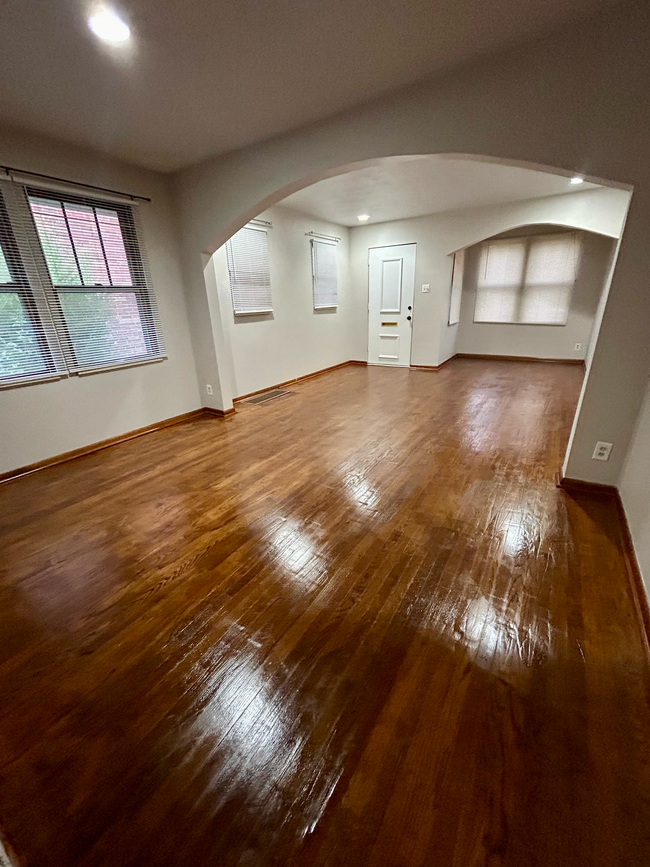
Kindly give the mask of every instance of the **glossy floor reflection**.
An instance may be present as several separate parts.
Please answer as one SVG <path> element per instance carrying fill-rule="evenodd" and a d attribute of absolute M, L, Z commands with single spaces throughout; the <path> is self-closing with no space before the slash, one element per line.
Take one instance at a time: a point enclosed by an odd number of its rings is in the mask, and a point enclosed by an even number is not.
<path fill-rule="evenodd" d="M 295 387 L 295 396 L 256 407 L 245 405 L 229 420 L 205 420 L 172 428 L 0 487 L 2 546 L 0 628 L 0 822 L 26 867 L 335 867 L 631 867 L 650 864 L 650 678 L 641 635 L 627 585 L 617 517 L 609 501 L 583 496 L 572 498 L 554 487 L 580 388 L 582 371 L 572 366 L 457 360 L 438 373 L 349 367 Z"/>

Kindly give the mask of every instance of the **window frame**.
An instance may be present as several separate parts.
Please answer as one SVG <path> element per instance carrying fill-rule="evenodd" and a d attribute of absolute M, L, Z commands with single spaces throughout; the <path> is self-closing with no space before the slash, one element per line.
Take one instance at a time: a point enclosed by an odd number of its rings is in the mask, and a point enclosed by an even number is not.
<path fill-rule="evenodd" d="M 132 206 L 111 200 L 46 189 L 31 185 L 24 187 L 26 201 L 36 237 L 39 255 L 37 265 L 43 283 L 48 304 L 52 310 L 55 328 L 60 340 L 68 375 L 83 375 L 166 360 L 160 320 L 153 302 L 153 290 L 147 281 L 147 271 L 141 250 L 142 244 L 137 227 Z M 108 360 L 93 364 L 83 362 L 75 348 L 61 303 L 60 293 L 77 294 L 133 294 L 137 305 L 139 320 L 147 350 L 146 354 Z M 80 280 L 79 284 L 54 284 L 31 205 L 31 199 L 51 201 L 60 206 Z M 109 285 L 86 284 L 65 207 L 65 203 L 91 207 L 106 269 Z M 114 211 L 117 216 L 126 259 L 131 279 L 131 284 L 114 284 L 97 216 L 97 210 Z"/>
<path fill-rule="evenodd" d="M 465 250 L 464 248 L 457 251 L 452 254 L 452 272 L 451 276 L 447 323 L 448 327 L 455 326 L 460 323 L 465 264 Z"/>
<path fill-rule="evenodd" d="M 338 241 L 333 239 L 319 238 L 310 237 L 311 257 L 312 283 L 312 292 L 313 308 L 315 311 L 322 310 L 338 310 L 339 271 L 338 255 L 337 251 L 338 245 Z M 333 248 L 335 280 L 334 295 L 335 298 L 334 303 L 322 304 L 317 304 L 318 279 L 317 268 L 319 255 L 317 246 Z"/>
<path fill-rule="evenodd" d="M 268 237 L 268 230 L 272 227 L 270 223 L 258 224 L 254 222 L 249 222 L 232 235 L 225 244 L 226 258 L 232 309 L 235 317 L 248 316 L 268 316 L 274 314 L 271 275 L 271 270 Z M 233 278 L 237 264 L 232 244 L 233 239 L 243 231 L 253 231 L 264 235 L 265 253 L 268 276 L 268 307 L 259 307 L 251 309 L 238 309 L 235 293 L 243 291 L 235 286 Z"/>

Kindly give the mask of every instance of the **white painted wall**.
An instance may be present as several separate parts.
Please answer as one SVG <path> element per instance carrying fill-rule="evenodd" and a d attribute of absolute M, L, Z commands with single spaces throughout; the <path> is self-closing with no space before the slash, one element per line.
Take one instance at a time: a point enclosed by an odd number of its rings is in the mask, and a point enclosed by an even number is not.
<path fill-rule="evenodd" d="M 649 383 L 630 448 L 625 463 L 620 483 L 620 493 L 627 517 L 646 591 L 650 597 L 650 385 Z"/>
<path fill-rule="evenodd" d="M 483 349 L 457 348 L 459 326 L 447 326 L 453 252 L 516 227 L 551 223 L 596 232 L 615 238 L 621 230 L 629 200 L 629 194 L 620 190 L 604 188 L 584 192 L 444 213 L 399 221 L 355 227 L 351 231 L 352 277 L 354 285 L 367 293 L 367 260 L 369 247 L 409 243 L 417 243 L 416 277 L 411 364 L 437 366 L 458 351 L 482 353 Z M 610 240 L 594 241 L 592 265 L 595 272 L 605 269 L 600 257 L 604 249 L 609 250 Z M 589 337 L 597 300 L 584 329 L 575 329 Z M 431 291 L 427 295 L 421 292 L 422 283 L 430 283 Z M 531 328 L 531 326 L 485 326 L 500 328 Z M 536 354 L 512 349 L 510 354 Z M 467 314 L 465 297 L 461 314 Z M 475 343 L 466 340 L 463 345 L 467 348 Z M 599 291 L 603 281 L 599 277 Z M 497 353 L 497 349 L 484 350 Z"/>
<path fill-rule="evenodd" d="M 337 116 L 197 164 L 175 176 L 182 213 L 184 272 L 201 381 L 219 378 L 219 354 L 211 330 L 201 254 L 210 254 L 251 217 L 308 184 L 365 160 L 408 154 L 435 153 L 474 154 L 539 167 L 556 167 L 567 175 L 580 170 L 590 179 L 608 179 L 635 187 L 592 367 L 587 379 L 567 467 L 569 476 L 610 484 L 617 482 L 650 369 L 650 292 L 650 125 L 648 121 L 650 5 L 639 2 L 617 7 L 608 16 L 552 33 L 536 42 L 504 52 L 344 112 Z M 605 463 L 590 460 L 597 438 L 617 442 L 617 456 Z M 215 395 L 212 404 L 226 408 L 231 404 L 226 388 Z"/>
<path fill-rule="evenodd" d="M 116 371 L 9 389 L 0 390 L 0 472 L 10 470 L 196 409 L 200 401 L 179 265 L 177 225 L 168 180 L 165 176 L 135 168 L 59 142 L 9 130 L 0 130 L 0 163 L 150 197 L 152 203 L 140 205 L 144 239 L 150 259 L 152 277 L 159 304 L 168 357 L 166 361 Z"/>
<path fill-rule="evenodd" d="M 456 352 L 561 359 L 586 359 L 600 299 L 603 295 L 608 269 L 615 243 L 614 239 L 591 233 L 581 232 L 581 257 L 575 284 L 572 292 L 569 312 L 566 324 L 561 326 L 518 324 L 474 323 L 474 316 L 481 245 L 475 245 L 467 249 L 460 319 L 456 345 Z M 535 234 L 530 226 L 524 234 Z M 576 342 L 581 345 L 580 350 L 575 350 Z"/>
<path fill-rule="evenodd" d="M 353 359 L 365 359 L 366 296 L 353 294 L 349 271 L 349 230 L 342 226 L 321 221 L 287 207 L 275 207 L 261 214 L 260 218 L 273 223 L 267 234 L 272 290 L 273 314 L 236 316 L 232 309 L 225 246 L 216 251 L 212 258 L 224 334 L 231 357 L 231 388 L 234 396 L 246 394 Z M 338 309 L 314 311 L 313 305 L 310 240 L 305 234 L 311 231 L 342 238 L 337 246 L 338 262 Z"/>

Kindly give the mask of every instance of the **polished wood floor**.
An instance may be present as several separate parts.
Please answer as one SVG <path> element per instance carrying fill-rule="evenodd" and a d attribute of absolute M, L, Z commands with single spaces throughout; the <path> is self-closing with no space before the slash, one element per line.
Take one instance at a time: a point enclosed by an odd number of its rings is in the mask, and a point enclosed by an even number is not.
<path fill-rule="evenodd" d="M 0 486 L 2 557 L 0 569 L 0 825 L 24 867 L 516 867 L 631 867 L 650 864 L 650 680 L 648 662 L 624 567 L 618 520 L 610 500 L 567 494 L 554 486 L 579 392 L 582 370 L 572 366 L 457 360 L 438 373 L 349 367 L 293 387 L 294 395 L 260 406 L 241 405 L 234 418 L 187 423 Z"/>

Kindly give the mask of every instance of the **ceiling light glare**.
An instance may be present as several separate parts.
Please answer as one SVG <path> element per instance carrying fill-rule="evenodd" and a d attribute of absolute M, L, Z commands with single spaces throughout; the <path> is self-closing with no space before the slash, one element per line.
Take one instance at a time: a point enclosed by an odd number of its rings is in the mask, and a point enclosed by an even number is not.
<path fill-rule="evenodd" d="M 369 220 L 371 215 L 367 214 L 359 214 L 357 218 L 360 222 L 364 222 Z"/>
<path fill-rule="evenodd" d="M 89 27 L 96 36 L 106 42 L 117 44 L 127 41 L 130 37 L 130 27 L 116 13 L 107 8 L 103 8 L 90 16 L 88 20 Z"/>
<path fill-rule="evenodd" d="M 573 185 L 578 185 L 583 183 L 584 182 L 584 178 L 576 175 L 570 179 L 570 184 Z"/>

